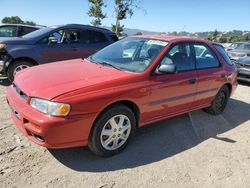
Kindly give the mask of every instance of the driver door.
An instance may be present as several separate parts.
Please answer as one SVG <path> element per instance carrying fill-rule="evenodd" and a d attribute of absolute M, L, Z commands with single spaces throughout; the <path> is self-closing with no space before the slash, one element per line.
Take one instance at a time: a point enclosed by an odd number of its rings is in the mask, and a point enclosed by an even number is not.
<path fill-rule="evenodd" d="M 81 46 L 80 40 L 81 34 L 80 30 L 74 29 L 66 29 L 64 30 L 60 30 L 55 32 L 48 37 L 47 37 L 40 41 L 39 52 L 41 60 L 41 63 L 48 63 L 57 61 L 61 61 L 71 59 L 81 58 L 80 49 L 80 44 Z M 57 39 L 58 43 L 49 44 L 49 37 L 53 37 Z"/>
<path fill-rule="evenodd" d="M 197 90 L 197 86 L 196 79 L 197 77 L 195 69 L 195 58 L 193 49 L 189 43 L 178 43 L 170 49 L 165 55 L 161 61 L 159 65 L 166 64 L 174 64 L 177 69 L 177 73 L 163 74 L 156 74 L 151 77 L 151 90 L 150 101 L 148 105 L 149 109 L 148 108 L 147 119 L 148 121 L 152 121 L 167 117 L 173 116 L 188 111 L 194 101 Z"/>

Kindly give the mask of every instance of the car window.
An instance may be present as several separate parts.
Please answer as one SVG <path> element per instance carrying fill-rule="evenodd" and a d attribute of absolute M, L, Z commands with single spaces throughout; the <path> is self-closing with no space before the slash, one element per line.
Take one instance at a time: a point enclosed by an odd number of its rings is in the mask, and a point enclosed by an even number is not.
<path fill-rule="evenodd" d="M 39 41 L 39 44 L 48 44 L 50 36 L 51 37 L 53 37 L 57 39 L 57 43 L 61 43 L 62 38 L 63 30 L 59 30 L 55 32 L 46 37 Z"/>
<path fill-rule="evenodd" d="M 221 64 L 220 63 L 216 56 L 210 48 L 202 44 L 195 44 L 194 47 L 195 51 L 196 63 L 196 68 L 199 69 L 212 68 L 217 67 Z"/>
<path fill-rule="evenodd" d="M 84 31 L 84 40 L 83 42 L 87 44 L 103 43 L 108 41 L 107 40 L 104 34 L 100 32 L 88 30 Z"/>
<path fill-rule="evenodd" d="M 17 37 L 17 27 L 15 26 L 1 26 L 0 29 L 0 37 Z"/>
<path fill-rule="evenodd" d="M 80 43 L 81 37 L 81 30 L 77 29 L 65 29 L 64 31 L 63 29 L 61 40 L 60 38 L 60 43 L 66 44 L 79 43 Z"/>
<path fill-rule="evenodd" d="M 176 66 L 177 70 L 178 71 L 183 72 L 181 71 L 186 71 L 195 70 L 195 59 L 191 49 L 191 46 L 187 43 L 180 43 L 171 48 L 167 53 L 162 60 L 160 64 L 162 65 L 165 64 L 173 64 Z"/>
<path fill-rule="evenodd" d="M 39 29 L 33 32 L 27 34 L 21 37 L 24 38 L 34 38 L 39 37 L 46 34 L 47 33 L 48 33 L 54 29 L 49 27 L 45 27 L 40 29 Z"/>
<path fill-rule="evenodd" d="M 98 63 L 102 63 L 104 62 L 123 70 L 134 72 L 142 72 L 146 70 L 161 52 L 168 43 L 169 42 L 164 41 L 139 38 L 128 37 L 112 44 L 101 50 L 89 58 L 90 61 Z"/>
<path fill-rule="evenodd" d="M 219 45 L 214 45 L 214 46 L 222 56 L 226 62 L 227 64 L 232 65 L 233 65 L 233 64 L 230 59 L 227 53 L 223 47 Z"/>
<path fill-rule="evenodd" d="M 50 36 L 51 37 L 53 37 L 57 39 L 57 43 L 60 44 L 65 44 L 80 43 L 81 37 L 81 31 L 77 29 L 65 29 L 63 30 L 59 30 L 51 34 L 40 41 L 39 43 L 44 44 L 48 44 Z"/>
<path fill-rule="evenodd" d="M 23 35 L 25 35 L 32 32 L 37 30 L 37 28 L 27 27 L 22 27 L 21 37 Z"/>
<path fill-rule="evenodd" d="M 250 44 L 240 44 L 240 45 L 236 47 L 236 49 L 241 50 L 250 50 Z"/>

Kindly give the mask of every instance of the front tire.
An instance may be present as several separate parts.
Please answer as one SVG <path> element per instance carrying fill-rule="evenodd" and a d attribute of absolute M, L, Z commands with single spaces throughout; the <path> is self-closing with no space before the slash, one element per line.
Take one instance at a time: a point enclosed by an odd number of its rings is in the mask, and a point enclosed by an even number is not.
<path fill-rule="evenodd" d="M 7 76 L 11 83 L 12 82 L 13 82 L 15 74 L 19 71 L 30 67 L 34 65 L 33 63 L 26 61 L 16 61 L 12 63 L 11 63 L 7 70 Z"/>
<path fill-rule="evenodd" d="M 203 109 L 208 113 L 214 115 L 218 115 L 222 113 L 224 110 L 226 106 L 230 95 L 229 88 L 227 86 L 223 86 L 219 91 L 212 102 L 210 107 Z"/>
<path fill-rule="evenodd" d="M 126 106 L 122 105 L 116 105 L 111 107 L 106 110 L 100 115 L 96 121 L 90 134 L 88 145 L 91 151 L 97 155 L 102 156 L 110 156 L 118 153 L 125 148 L 133 134 L 135 133 L 136 129 L 136 120 L 134 114 L 131 109 Z"/>

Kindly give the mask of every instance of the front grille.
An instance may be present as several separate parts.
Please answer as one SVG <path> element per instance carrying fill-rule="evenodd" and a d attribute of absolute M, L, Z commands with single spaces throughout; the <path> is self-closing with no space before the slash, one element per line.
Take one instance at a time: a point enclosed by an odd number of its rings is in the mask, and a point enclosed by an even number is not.
<path fill-rule="evenodd" d="M 28 98 L 28 97 L 22 90 L 13 83 L 13 86 L 14 88 L 21 98 L 23 98 L 26 102 Z"/>

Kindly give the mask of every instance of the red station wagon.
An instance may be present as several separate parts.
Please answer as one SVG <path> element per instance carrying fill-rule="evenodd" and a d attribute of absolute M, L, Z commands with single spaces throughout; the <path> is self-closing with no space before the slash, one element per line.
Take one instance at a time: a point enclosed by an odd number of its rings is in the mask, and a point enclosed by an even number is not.
<path fill-rule="evenodd" d="M 10 106 L 12 119 L 25 136 L 35 143 L 48 148 L 61 148 L 83 146 L 88 146 L 95 154 L 103 156 L 112 155 L 119 152 L 125 147 L 137 128 L 164 119 L 203 108 L 207 112 L 214 115 L 222 113 L 230 96 L 237 86 L 237 72 L 235 67 L 231 62 L 222 46 L 213 42 L 190 38 L 185 38 L 159 35 L 157 36 L 146 36 L 128 37 L 107 47 L 86 59 L 72 60 L 33 67 L 18 72 L 13 83 L 7 90 L 7 100 Z"/>

